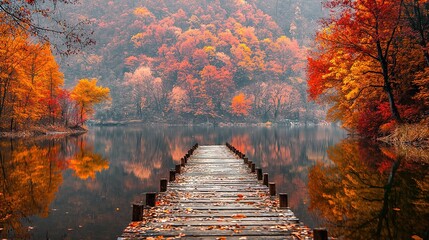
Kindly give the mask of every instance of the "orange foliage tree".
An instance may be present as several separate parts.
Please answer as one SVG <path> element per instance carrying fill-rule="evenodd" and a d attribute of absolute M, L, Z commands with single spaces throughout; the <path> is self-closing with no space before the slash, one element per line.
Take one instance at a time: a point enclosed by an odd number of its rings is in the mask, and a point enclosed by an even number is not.
<path fill-rule="evenodd" d="M 232 113 L 235 115 L 240 116 L 247 116 L 249 113 L 250 108 L 251 110 L 251 100 L 246 98 L 247 97 L 243 94 L 245 93 L 239 93 L 239 94 L 233 97 L 231 104 Z"/>
<path fill-rule="evenodd" d="M 385 125 L 413 121 L 417 119 L 406 113 L 412 111 L 416 113 L 423 112 L 420 106 L 421 97 L 426 91 L 422 86 L 419 93 L 415 91 L 417 84 L 425 85 L 424 81 L 415 80 L 421 72 L 424 61 L 419 45 L 412 36 L 408 21 L 406 21 L 403 1 L 360 0 L 351 2 L 344 0 L 331 0 L 326 2 L 325 6 L 333 11 L 333 15 L 324 20 L 324 29 L 318 32 L 317 39 L 318 49 L 313 52 L 308 62 L 309 94 L 312 99 L 333 103 L 328 116 L 332 120 L 341 120 L 344 126 L 354 130 L 359 129 L 363 130 L 369 126 L 361 126 L 360 123 L 369 123 L 366 118 L 373 118 L 386 102 L 389 107 L 389 116 L 369 127 L 376 129 L 370 135 L 375 136 L 381 133 L 378 129 L 386 129 Z"/>
<path fill-rule="evenodd" d="M 25 126 L 40 122 L 53 124 L 56 120 L 61 118 L 61 112 L 58 100 L 58 96 L 61 90 L 60 88 L 63 84 L 63 75 L 61 73 L 48 44 L 36 44 L 30 43 L 28 35 L 22 29 L 10 27 L 7 22 L 3 22 L 4 16 L 0 14 L 1 23 L 0 24 L 0 52 L 0 67 L 2 70 L 0 73 L 0 129 L 17 130 Z"/>

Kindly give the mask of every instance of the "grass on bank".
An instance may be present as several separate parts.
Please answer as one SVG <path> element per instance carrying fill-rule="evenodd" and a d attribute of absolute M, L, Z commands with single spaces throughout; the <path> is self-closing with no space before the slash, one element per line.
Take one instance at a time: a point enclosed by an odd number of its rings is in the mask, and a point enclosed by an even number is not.
<path fill-rule="evenodd" d="M 394 129 L 392 133 L 385 137 L 379 138 L 379 140 L 395 145 L 407 145 L 427 147 L 429 146 L 429 128 L 428 124 L 421 122 L 423 123 L 411 124 L 403 124 Z"/>

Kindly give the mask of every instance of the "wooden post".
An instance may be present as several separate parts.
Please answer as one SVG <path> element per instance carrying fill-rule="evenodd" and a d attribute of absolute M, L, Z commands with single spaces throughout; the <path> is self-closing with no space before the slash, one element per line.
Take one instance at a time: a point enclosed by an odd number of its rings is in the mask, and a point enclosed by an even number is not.
<path fill-rule="evenodd" d="M 275 196 L 276 194 L 276 187 L 274 182 L 270 182 L 269 184 L 269 188 L 270 196 Z"/>
<path fill-rule="evenodd" d="M 244 159 L 244 164 L 248 164 L 248 160 L 249 161 L 247 157 L 242 158 Z"/>
<path fill-rule="evenodd" d="M 148 193 L 146 193 L 146 205 L 152 207 L 154 207 L 156 204 L 156 193 L 152 192 Z"/>
<path fill-rule="evenodd" d="M 246 155 L 242 153 L 241 154 L 240 158 L 241 157 L 242 158 L 246 157 Z"/>
<path fill-rule="evenodd" d="M 133 222 L 138 221 L 143 221 L 144 205 L 140 203 L 134 203 L 133 205 L 132 220 Z"/>
<path fill-rule="evenodd" d="M 288 208 L 288 197 L 287 193 L 279 193 L 279 208 L 284 209 L 284 208 Z"/>
<path fill-rule="evenodd" d="M 252 164 L 252 161 L 249 161 L 248 163 L 248 167 L 251 168 Z"/>
<path fill-rule="evenodd" d="M 267 186 L 268 187 L 269 186 L 268 183 L 269 185 L 268 180 L 268 173 L 264 173 L 263 176 L 263 185 Z"/>
<path fill-rule="evenodd" d="M 166 192 L 167 190 L 167 184 L 168 182 L 166 178 L 162 178 L 160 181 L 160 192 Z"/>
<path fill-rule="evenodd" d="M 175 166 L 175 170 L 176 174 L 181 174 L 181 165 L 180 164 L 176 164 Z"/>
<path fill-rule="evenodd" d="M 256 167 L 255 163 L 252 163 L 251 166 L 251 173 L 255 173 L 255 165 Z"/>
<path fill-rule="evenodd" d="M 257 168 L 256 170 L 257 174 L 257 178 L 258 180 L 262 180 L 263 175 L 262 174 L 262 168 Z"/>
<path fill-rule="evenodd" d="M 171 169 L 170 171 L 169 180 L 171 182 L 175 181 L 175 169 Z"/>
<path fill-rule="evenodd" d="M 181 158 L 181 166 L 183 166 L 184 168 L 185 164 L 185 158 Z"/>
<path fill-rule="evenodd" d="M 328 240 L 328 234 L 326 229 L 324 228 L 315 228 L 313 231 L 314 240 Z"/>

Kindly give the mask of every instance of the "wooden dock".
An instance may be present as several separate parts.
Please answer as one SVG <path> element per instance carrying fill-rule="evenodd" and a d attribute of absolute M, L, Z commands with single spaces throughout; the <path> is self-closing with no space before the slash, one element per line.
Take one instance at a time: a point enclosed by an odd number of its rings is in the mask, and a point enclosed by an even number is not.
<path fill-rule="evenodd" d="M 276 196 L 274 183 L 268 184 L 267 173 L 262 177 L 262 172 L 241 153 L 233 147 L 228 144 L 228 147 L 222 145 L 193 147 L 183 159 L 181 165 L 177 165 L 175 170 L 170 171 L 170 181 L 167 186 L 167 179 L 162 179 L 160 186 L 161 193 L 146 193 L 146 204 L 134 205 L 133 220 L 118 239 L 215 239 L 312 239 L 312 231 L 303 225 L 287 206 L 287 195 L 282 195 L 282 208 L 279 207 L 279 201 Z"/>

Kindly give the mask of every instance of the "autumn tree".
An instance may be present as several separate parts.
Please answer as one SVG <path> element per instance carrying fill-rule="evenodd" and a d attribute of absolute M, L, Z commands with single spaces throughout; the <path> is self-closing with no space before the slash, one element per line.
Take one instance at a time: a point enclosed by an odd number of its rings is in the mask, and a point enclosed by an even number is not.
<path fill-rule="evenodd" d="M 76 103 L 78 107 L 80 120 L 79 123 L 82 124 L 86 121 L 86 118 L 94 112 L 94 105 L 110 99 L 109 94 L 110 90 L 108 88 L 97 86 L 97 79 L 81 79 L 72 91 L 71 93 L 71 97 Z"/>
<path fill-rule="evenodd" d="M 420 82 L 422 70 L 424 63 L 424 53 L 422 54 L 415 37 L 410 37 L 409 21 L 406 16 L 411 13 L 406 8 L 405 1 L 379 1 L 375 0 L 347 1 L 334 1 L 326 2 L 326 7 L 334 13 L 332 17 L 324 20 L 324 29 L 317 33 L 318 50 L 313 51 L 308 63 L 309 71 L 309 94 L 311 98 L 322 102 L 327 101 L 333 104 L 329 112 L 330 120 L 341 120 L 343 125 L 353 130 L 365 131 L 368 127 L 376 129 L 369 135 L 376 136 L 381 134 L 381 130 L 398 123 L 416 121 L 420 107 L 416 100 L 425 90 L 421 87 L 419 92 L 415 91 Z M 370 121 L 375 119 L 382 112 L 383 118 L 376 121 Z M 388 118 L 384 117 L 386 110 Z M 389 107 L 385 108 L 386 103 Z"/>
<path fill-rule="evenodd" d="M 1 45 L 0 49 L 2 53 L 0 66 L 1 70 L 0 75 L 0 128 L 6 128 L 7 124 L 10 130 L 17 130 L 25 125 L 29 126 L 41 123 L 55 123 L 56 119 L 60 118 L 60 107 L 57 100 L 58 94 L 63 84 L 63 77 L 51 51 L 49 44 L 31 43 L 29 37 L 26 32 L 19 28 L 14 28 L 3 22 L 0 25 L 1 36 L 0 39 Z"/>
<path fill-rule="evenodd" d="M 231 106 L 232 112 L 235 115 L 240 116 L 247 116 L 251 107 L 251 100 L 245 97 L 244 93 L 240 93 L 232 98 Z"/>
<path fill-rule="evenodd" d="M 349 98 L 351 99 L 360 97 L 363 92 L 370 88 L 381 88 L 386 94 L 389 102 L 392 115 L 398 122 L 401 122 L 401 117 L 397 105 L 392 84 L 395 68 L 396 55 L 398 54 L 399 35 L 399 31 L 401 15 L 401 1 L 389 1 L 365 0 L 353 2 L 338 0 L 340 1 L 331 1 L 326 6 L 335 10 L 339 10 L 339 17 L 331 21 L 327 21 L 325 26 L 330 29 L 319 34 L 319 40 L 328 46 L 329 51 L 341 51 L 343 55 L 351 54 L 353 61 L 369 62 L 369 64 L 361 70 L 363 75 L 367 74 L 371 76 L 374 80 L 367 85 L 359 86 Z"/>

